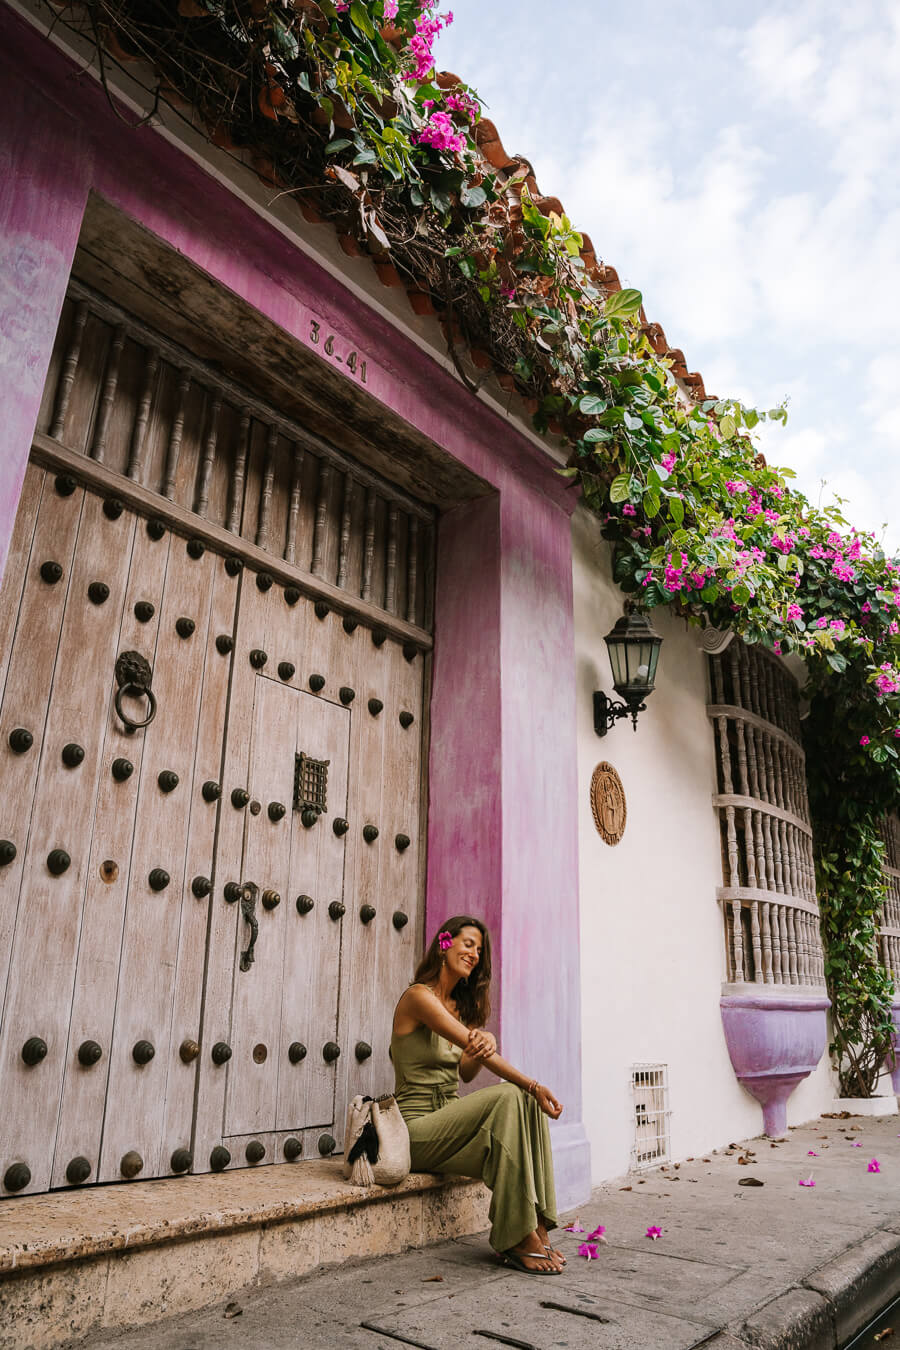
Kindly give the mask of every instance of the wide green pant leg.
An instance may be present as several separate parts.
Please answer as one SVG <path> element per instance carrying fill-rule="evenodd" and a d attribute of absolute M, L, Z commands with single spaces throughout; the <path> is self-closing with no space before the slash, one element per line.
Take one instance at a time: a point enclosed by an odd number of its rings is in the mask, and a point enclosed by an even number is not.
<path fill-rule="evenodd" d="M 425 1171 L 480 1178 L 492 1192 L 489 1214 L 491 1223 L 490 1246 L 501 1252 L 517 1245 L 535 1226 L 536 1210 L 550 1229 L 558 1223 L 548 1122 L 532 1097 L 511 1085 L 498 1085 L 474 1092 L 439 1109 L 408 1121 L 412 1171 Z"/>

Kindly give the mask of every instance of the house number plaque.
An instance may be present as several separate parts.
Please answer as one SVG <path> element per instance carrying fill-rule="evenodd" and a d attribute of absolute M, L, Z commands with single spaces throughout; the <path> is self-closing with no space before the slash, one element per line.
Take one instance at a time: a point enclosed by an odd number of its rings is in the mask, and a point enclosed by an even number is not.
<path fill-rule="evenodd" d="M 601 762 L 596 767 L 592 776 L 590 793 L 592 813 L 597 831 L 609 846 L 618 845 L 624 834 L 627 816 L 627 804 L 623 785 L 615 768 L 607 762 Z"/>

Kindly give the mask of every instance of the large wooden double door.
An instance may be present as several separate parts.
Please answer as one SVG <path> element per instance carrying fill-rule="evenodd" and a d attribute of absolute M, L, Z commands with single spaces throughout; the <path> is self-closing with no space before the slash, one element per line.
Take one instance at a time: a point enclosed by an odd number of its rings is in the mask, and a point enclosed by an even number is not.
<path fill-rule="evenodd" d="M 39 433 L 25 480 L 0 605 L 0 1195 L 318 1156 L 339 1147 L 348 1094 L 389 1087 L 388 1041 L 392 1004 L 412 970 L 420 929 L 423 860 L 421 790 L 426 664 L 422 647 L 372 620 L 372 603 L 362 604 L 364 622 L 317 595 L 312 573 L 293 566 L 272 577 L 259 546 L 259 513 L 279 500 L 275 436 L 231 478 L 257 504 L 249 548 L 237 527 L 231 551 L 222 525 L 198 514 L 194 536 L 185 512 L 162 500 L 156 516 L 146 480 L 74 456 L 58 416 L 55 436 Z M 312 536 L 334 519 L 335 555 L 322 544 L 316 575 L 354 585 L 346 559 L 358 532 L 356 594 L 377 551 L 374 507 L 351 514 L 349 474 L 342 491 L 320 492 L 309 522 Z M 103 411 L 105 352 L 99 363 L 85 444 Z M 203 474 L 203 422 L 198 416 L 196 469 Z M 287 475 L 283 519 L 300 491 Z M 57 378 L 73 371 L 60 356 Z"/>

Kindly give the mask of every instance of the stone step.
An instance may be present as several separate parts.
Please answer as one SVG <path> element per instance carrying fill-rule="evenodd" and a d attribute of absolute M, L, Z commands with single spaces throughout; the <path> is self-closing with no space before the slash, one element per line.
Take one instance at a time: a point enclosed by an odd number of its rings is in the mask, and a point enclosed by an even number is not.
<path fill-rule="evenodd" d="M 0 1350 L 51 1350 L 103 1328 L 131 1327 L 211 1305 L 244 1289 L 298 1277 L 329 1263 L 399 1252 L 435 1241 L 477 1232 L 486 1227 L 489 1193 L 480 1182 L 413 1173 L 399 1187 L 357 1189 L 343 1180 L 340 1160 L 319 1160 L 3 1199 L 0 1203 Z"/>

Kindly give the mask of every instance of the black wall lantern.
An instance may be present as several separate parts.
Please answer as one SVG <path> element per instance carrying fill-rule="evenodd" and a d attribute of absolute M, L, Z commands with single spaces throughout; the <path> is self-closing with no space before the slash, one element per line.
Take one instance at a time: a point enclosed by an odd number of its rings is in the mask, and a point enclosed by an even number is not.
<path fill-rule="evenodd" d="M 617 622 L 611 632 L 605 637 L 613 676 L 613 686 L 624 702 L 611 701 L 601 690 L 594 693 L 594 728 L 597 735 L 603 737 L 618 718 L 630 716 L 636 732 L 638 713 L 646 708 L 645 698 L 653 691 L 662 638 L 654 631 L 645 615 L 626 605 L 626 612 Z"/>

